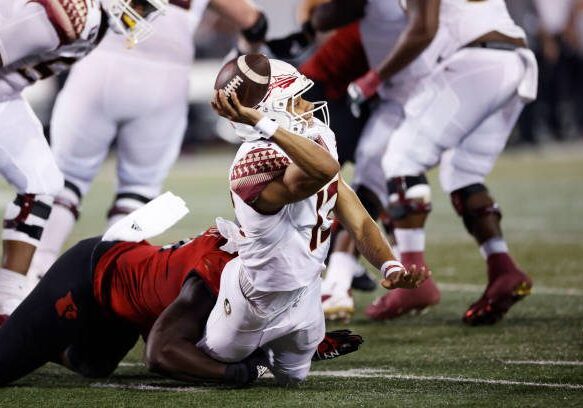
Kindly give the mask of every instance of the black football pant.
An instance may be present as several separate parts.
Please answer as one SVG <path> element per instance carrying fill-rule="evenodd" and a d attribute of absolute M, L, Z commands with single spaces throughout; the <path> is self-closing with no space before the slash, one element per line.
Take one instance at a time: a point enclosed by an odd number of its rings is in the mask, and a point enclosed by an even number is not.
<path fill-rule="evenodd" d="M 136 329 L 116 318 L 106 316 L 94 299 L 92 277 L 93 266 L 100 254 L 109 247 L 112 243 L 100 243 L 100 236 L 81 241 L 66 252 L 57 260 L 37 286 L 0 328 L 0 385 L 5 385 L 22 377 L 49 361 L 60 361 L 61 354 L 65 352 L 75 371 L 87 377 L 100 377 L 109 375 L 117 366 L 119 362 L 135 344 L 139 335 Z"/>

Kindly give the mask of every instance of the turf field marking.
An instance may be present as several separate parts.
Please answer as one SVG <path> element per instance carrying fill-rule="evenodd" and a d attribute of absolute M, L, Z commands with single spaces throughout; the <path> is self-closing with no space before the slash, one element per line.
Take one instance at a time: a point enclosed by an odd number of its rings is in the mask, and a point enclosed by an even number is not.
<path fill-rule="evenodd" d="M 119 365 L 121 367 L 144 367 L 144 364 L 139 362 L 120 362 Z"/>
<path fill-rule="evenodd" d="M 389 374 L 390 370 L 366 369 L 350 369 L 342 371 L 314 371 L 310 373 L 311 376 L 343 378 L 379 378 L 401 380 L 428 381 L 454 382 L 461 383 L 489 384 L 496 385 L 524 386 L 546 388 L 579 389 L 583 389 L 583 384 L 526 382 L 511 380 L 500 380 L 460 377 L 434 376 L 424 376 L 393 374 Z"/>
<path fill-rule="evenodd" d="M 506 364 L 521 365 L 535 365 L 564 366 L 583 366 L 583 361 L 560 361 L 538 360 L 507 360 L 502 362 Z"/>
<path fill-rule="evenodd" d="M 583 290 L 576 289 L 570 288 L 558 288 L 539 286 L 534 286 L 532 290 L 532 295 L 550 295 L 573 296 L 583 296 Z M 484 291 L 484 286 L 480 285 L 472 284 L 438 284 L 439 288 L 443 291 L 448 292 L 465 292 L 480 293 Z"/>
<path fill-rule="evenodd" d="M 152 391 L 162 391 L 185 392 L 197 392 L 208 391 L 212 388 L 204 387 L 194 387 L 190 386 L 182 387 L 180 386 L 176 387 L 172 387 L 158 386 L 146 384 L 130 384 L 108 383 L 94 383 L 89 386 L 95 388 L 103 388 L 124 389 L 129 390 Z"/>

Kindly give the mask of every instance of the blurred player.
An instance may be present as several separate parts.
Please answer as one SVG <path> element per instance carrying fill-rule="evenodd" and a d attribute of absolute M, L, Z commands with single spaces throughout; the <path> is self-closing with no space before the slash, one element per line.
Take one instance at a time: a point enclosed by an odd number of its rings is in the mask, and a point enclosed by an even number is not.
<path fill-rule="evenodd" d="M 50 361 L 61 364 L 86 377 L 95 378 L 110 375 L 141 335 L 146 342 L 145 362 L 150 370 L 183 381 L 206 379 L 237 385 L 246 385 L 257 378 L 257 364 L 261 363 L 261 352 L 244 361 L 224 364 L 211 359 L 194 346 L 202 335 L 207 318 L 215 303 L 223 267 L 235 256 L 219 248 L 227 242 L 214 227 L 195 238 L 162 247 L 139 242 L 102 241 L 100 237 L 83 240 L 62 255 L 54 264 L 32 293 L 26 298 L 0 329 L 0 385 L 5 385 L 22 377 Z M 328 359 L 356 351 L 362 342 L 361 337 L 348 331 L 329 332 L 312 357 L 315 361 Z"/>
<path fill-rule="evenodd" d="M 158 195 L 169 171 L 178 156 L 187 124 L 189 76 L 194 54 L 194 35 L 207 4 L 221 15 L 239 26 L 245 39 L 253 43 L 263 40 L 267 27 L 265 16 L 249 0 L 172 0 L 164 16 L 153 23 L 156 32 L 146 43 L 129 50 L 117 41 L 113 32 L 108 32 L 100 45 L 85 59 L 75 66 L 56 102 L 51 123 L 51 142 L 58 166 L 65 176 L 65 186 L 58 194 L 40 246 L 34 258 L 29 276 L 36 281 L 43 275 L 57 257 L 70 234 L 79 215 L 80 204 L 107 156 L 113 140 L 117 142 L 117 178 L 116 195 L 107 215 L 108 226 Z"/>
<path fill-rule="evenodd" d="M 166 0 L 134 0 L 130 1 L 114 0 L 93 1 L 39 0 L 3 0 L 0 7 L 0 173 L 17 189 L 17 195 L 13 202 L 8 204 L 4 215 L 3 244 L 3 258 L 0 273 L 0 323 L 10 314 L 27 293 L 28 284 L 25 276 L 51 210 L 52 201 L 63 185 L 63 177 L 54 160 L 43 134 L 42 126 L 21 94 L 22 90 L 35 82 L 65 70 L 92 50 L 101 39 L 107 27 L 108 18 L 102 16 L 104 10 L 108 13 L 110 22 L 132 43 L 142 42 L 151 33 L 151 25 L 144 17 L 153 18 L 166 7 Z"/>
<path fill-rule="evenodd" d="M 380 65 L 351 85 L 354 98 L 361 101 L 374 94 L 381 82 L 397 78 L 400 72 L 419 56 L 435 64 L 432 71 L 419 80 L 411 98 L 404 104 L 405 120 L 391 137 L 383 162 L 390 197 L 389 212 L 396 226 L 395 233 L 403 265 L 425 265 L 424 253 L 425 241 L 424 224 L 431 207 L 430 191 L 424 172 L 439 163 L 442 188 L 450 194 L 454 208 L 461 217 L 467 230 L 476 240 L 487 263 L 488 285 L 482 297 L 470 307 L 463 317 L 464 322 L 471 324 L 491 324 L 500 319 L 515 301 L 530 293 L 531 279 L 518 268 L 510 256 L 500 228 L 501 211 L 484 184 L 484 178 L 490 172 L 508 137 L 525 103 L 536 98 L 537 68 L 532 52 L 526 48 L 524 31 L 511 20 L 503 0 L 468 2 L 454 0 L 407 0 L 409 23 L 395 47 Z M 412 292 L 396 290 L 385 295 L 367 308 L 367 314 L 374 319 L 393 318 L 409 311 L 422 309 L 439 299 L 439 290 L 431 279 Z"/>
<path fill-rule="evenodd" d="M 325 102 L 310 103 L 301 97 L 314 84 L 290 65 L 278 60 L 271 60 L 271 80 L 267 94 L 255 109 L 242 106 L 233 92 L 228 97 L 221 89 L 213 102 L 214 109 L 221 115 L 234 122 L 238 136 L 245 141 L 237 153 L 230 171 L 231 193 L 238 225 L 227 221 L 219 222 L 216 226 L 239 256 L 225 266 L 217 302 L 209 318 L 203 338 L 199 344 L 211 357 L 224 362 L 241 361 L 259 347 L 267 351 L 270 358 L 269 366 L 279 383 L 297 383 L 308 375 L 312 355 L 324 332 L 324 318 L 320 298 L 320 277 L 328 251 L 332 210 L 339 217 L 347 230 L 353 234 L 361 251 L 374 266 L 380 269 L 385 287 L 416 287 L 430 273 L 423 268 L 406 270 L 394 257 L 390 247 L 353 192 L 339 175 L 334 135 L 326 124 L 313 115 L 320 113 L 327 119 Z"/>

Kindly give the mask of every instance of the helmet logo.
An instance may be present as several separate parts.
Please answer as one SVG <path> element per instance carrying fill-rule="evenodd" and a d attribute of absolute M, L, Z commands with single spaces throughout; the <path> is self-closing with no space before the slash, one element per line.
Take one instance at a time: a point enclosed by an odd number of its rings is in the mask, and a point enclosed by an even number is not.
<path fill-rule="evenodd" d="M 290 74 L 284 74 L 280 75 L 272 76 L 272 80 L 269 85 L 268 90 L 263 100 L 264 102 L 269 97 L 274 88 L 280 88 L 285 89 L 292 85 L 298 78 L 297 76 Z"/>

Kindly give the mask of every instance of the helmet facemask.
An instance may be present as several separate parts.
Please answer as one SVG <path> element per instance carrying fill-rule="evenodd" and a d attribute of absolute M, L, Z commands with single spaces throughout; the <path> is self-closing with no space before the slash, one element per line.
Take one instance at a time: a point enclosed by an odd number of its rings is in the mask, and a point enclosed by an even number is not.
<path fill-rule="evenodd" d="M 319 115 L 322 121 L 327 125 L 329 124 L 329 115 L 327 102 L 323 101 L 312 102 L 313 108 L 305 112 L 295 112 L 295 107 L 297 99 L 302 97 L 314 85 L 313 81 L 298 72 L 293 66 L 278 60 L 270 60 L 272 67 L 272 71 L 270 87 L 266 96 L 263 101 L 258 104 L 257 109 L 276 122 L 282 127 L 297 134 L 303 135 L 312 124 L 313 118 Z M 287 106 L 292 106 L 289 110 Z"/>
<path fill-rule="evenodd" d="M 168 0 L 108 0 L 104 2 L 104 8 L 109 17 L 110 27 L 117 33 L 125 36 L 130 48 L 143 41 L 152 34 L 153 30 L 151 22 L 160 15 L 164 13 L 168 4 Z"/>

